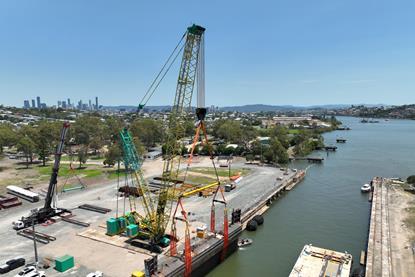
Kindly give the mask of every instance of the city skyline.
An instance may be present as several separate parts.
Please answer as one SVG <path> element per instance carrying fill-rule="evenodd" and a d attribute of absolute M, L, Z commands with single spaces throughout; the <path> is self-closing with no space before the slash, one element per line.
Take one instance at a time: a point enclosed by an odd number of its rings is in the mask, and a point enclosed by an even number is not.
<path fill-rule="evenodd" d="M 56 105 L 55 104 L 49 105 L 45 102 L 41 102 L 41 98 L 40 96 L 36 96 L 36 100 L 34 99 L 27 99 L 23 100 L 23 108 L 28 109 L 40 109 L 50 107 L 54 107 L 66 109 L 92 110 L 99 110 L 100 108 L 98 97 L 94 97 L 94 102 L 92 105 L 92 100 L 88 98 L 88 104 L 84 103 L 82 99 L 76 102 L 78 104 L 72 103 L 70 98 L 66 98 L 65 100 L 57 100 Z M 29 104 L 32 103 L 32 105 Z"/>

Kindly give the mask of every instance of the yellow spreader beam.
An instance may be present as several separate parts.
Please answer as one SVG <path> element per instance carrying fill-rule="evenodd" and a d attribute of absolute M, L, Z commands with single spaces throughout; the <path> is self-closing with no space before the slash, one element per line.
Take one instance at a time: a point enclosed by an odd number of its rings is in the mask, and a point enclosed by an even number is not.
<path fill-rule="evenodd" d="M 209 188 L 219 185 L 219 183 L 218 182 L 214 182 L 214 183 L 198 188 L 184 193 L 180 196 L 185 197 L 186 197 L 197 193 Z"/>

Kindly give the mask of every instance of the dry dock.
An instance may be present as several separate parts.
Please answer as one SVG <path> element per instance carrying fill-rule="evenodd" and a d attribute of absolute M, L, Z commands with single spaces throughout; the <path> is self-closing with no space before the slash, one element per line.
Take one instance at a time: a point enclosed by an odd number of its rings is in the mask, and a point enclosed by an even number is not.
<path fill-rule="evenodd" d="M 312 276 L 326 276 L 349 277 L 351 269 L 352 261 L 352 256 L 347 253 L 343 253 L 317 247 L 310 245 L 305 245 L 299 256 L 299 257 L 290 274 L 289 277 Z"/>

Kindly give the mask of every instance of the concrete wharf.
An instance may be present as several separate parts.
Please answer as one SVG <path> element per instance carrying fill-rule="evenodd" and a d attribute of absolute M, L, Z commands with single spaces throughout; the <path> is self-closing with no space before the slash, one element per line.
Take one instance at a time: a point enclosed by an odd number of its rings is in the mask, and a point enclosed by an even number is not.
<path fill-rule="evenodd" d="M 243 212 L 241 217 L 242 227 L 245 230 L 247 222 L 251 219 L 256 215 L 261 215 L 265 213 L 268 209 L 272 202 L 280 196 L 282 192 L 286 191 L 290 191 L 293 187 L 299 183 L 304 179 L 306 172 L 303 170 L 299 170 L 294 176 L 294 177 L 284 182 L 279 186 L 275 188 L 266 195 L 251 208 Z"/>
<path fill-rule="evenodd" d="M 387 178 L 375 177 L 372 181 L 372 202 L 369 233 L 366 260 L 366 277 L 385 277 L 392 276 L 391 247 L 391 237 L 389 227 L 388 196 Z"/>

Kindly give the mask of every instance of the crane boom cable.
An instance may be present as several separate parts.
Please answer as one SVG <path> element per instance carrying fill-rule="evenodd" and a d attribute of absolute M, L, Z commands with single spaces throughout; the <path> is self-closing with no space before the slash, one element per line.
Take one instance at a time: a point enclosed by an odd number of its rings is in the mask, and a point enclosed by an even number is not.
<path fill-rule="evenodd" d="M 140 106 L 145 106 L 154 93 L 160 83 L 164 78 L 164 77 L 169 70 L 176 59 L 178 55 L 176 52 L 186 35 L 186 33 L 185 32 L 174 49 L 171 53 L 166 61 L 147 90 L 145 94 L 142 98 L 140 102 Z M 163 72 L 173 56 L 175 56 L 173 60 L 167 68 L 167 69 L 163 74 Z M 178 52 L 179 54 L 183 48 L 183 45 Z M 156 87 L 153 90 L 153 86 L 157 83 Z M 161 75 L 163 76 L 160 78 L 162 79 L 158 80 Z"/>
<path fill-rule="evenodd" d="M 174 58 L 171 62 L 170 64 L 166 70 L 163 74 L 162 76 L 158 81 L 156 85 L 150 94 L 147 98 L 144 103 L 141 103 L 141 105 L 145 106 L 151 98 L 155 92 L 158 88 L 160 84 L 171 68 L 174 63 L 177 59 L 177 58 L 183 49 L 184 47 L 184 45 L 182 45 L 182 46 L 178 52 L 176 54 Z"/>

